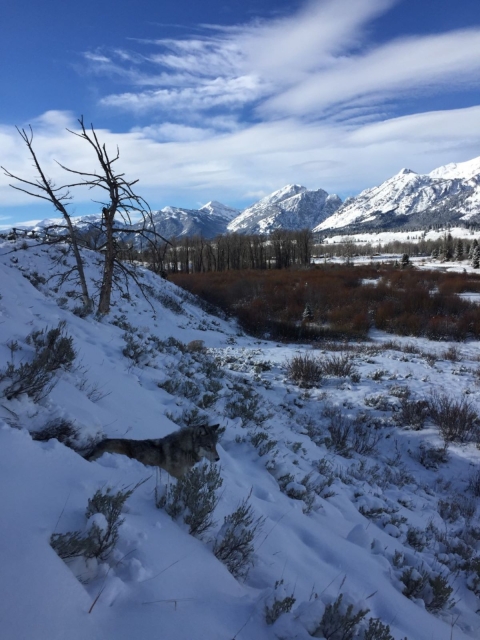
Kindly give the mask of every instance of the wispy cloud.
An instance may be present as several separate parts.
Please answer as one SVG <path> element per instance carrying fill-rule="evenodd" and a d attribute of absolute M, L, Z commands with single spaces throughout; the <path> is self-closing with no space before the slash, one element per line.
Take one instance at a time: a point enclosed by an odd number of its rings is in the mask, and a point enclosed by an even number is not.
<path fill-rule="evenodd" d="M 262 111 L 269 112 L 306 115 L 339 104 L 353 104 L 360 98 L 378 105 L 391 98 L 394 92 L 396 99 L 408 97 L 414 92 L 427 94 L 432 91 L 452 90 L 452 85 L 469 87 L 474 83 L 478 85 L 480 68 L 480 29 L 471 29 L 433 36 L 412 37 L 388 43 L 366 53 L 348 56 L 334 60 L 329 68 L 314 72 L 291 88 L 272 97 L 262 105 Z"/>
<path fill-rule="evenodd" d="M 116 75 L 130 83 L 129 90 L 104 96 L 100 101 L 103 106 L 143 114 L 188 119 L 210 112 L 228 114 L 247 109 L 251 119 L 267 121 L 292 116 L 303 119 L 352 120 L 352 124 L 358 124 L 359 119 L 381 119 L 391 112 L 390 103 L 393 98 L 397 101 L 461 87 L 469 87 L 478 81 L 480 69 L 480 28 L 405 38 L 378 44 L 369 41 L 369 28 L 371 21 L 392 7 L 396 0 L 312 0 L 300 11 L 293 15 L 231 27 L 204 25 L 202 34 L 148 41 L 148 53 L 121 51 L 86 53 L 87 60 L 95 72 Z"/>
<path fill-rule="evenodd" d="M 145 45 L 157 49 L 141 55 L 129 51 L 87 52 L 85 57 L 92 71 L 125 78 L 133 84 L 130 91 L 104 96 L 100 102 L 105 106 L 143 112 L 175 109 L 189 112 L 214 108 L 237 109 L 271 99 L 303 82 L 320 69 L 327 69 L 338 59 L 360 46 L 363 32 L 368 22 L 393 4 L 393 0 L 357 0 L 352 4 L 351 0 L 326 0 L 308 3 L 304 9 L 295 15 L 228 28 L 206 24 L 202 35 L 145 41 Z"/>
<path fill-rule="evenodd" d="M 440 165 L 477 156 L 480 145 L 480 106 L 470 108 L 431 112 L 354 125 L 350 123 L 305 122 L 297 118 L 284 118 L 219 132 L 200 127 L 177 126 L 173 123 L 139 128 L 126 133 L 98 130 L 99 137 L 113 150 L 118 143 L 121 153 L 118 168 L 132 178 L 140 178 L 138 190 L 155 208 L 170 204 L 181 206 L 194 206 L 198 201 L 219 200 L 232 205 L 239 205 L 255 199 L 254 194 L 265 194 L 288 183 L 296 182 L 311 188 L 321 188 L 344 195 L 356 193 L 366 187 L 379 183 L 405 166 L 419 172 L 428 172 Z M 50 112 L 35 123 L 35 143 L 48 175 L 59 183 L 66 178 L 54 160 L 89 171 L 95 168 L 95 160 L 86 145 L 62 129 L 63 124 L 75 129 L 76 122 L 68 113 Z M 0 127 L 0 142 L 5 143 L 2 162 L 7 168 L 24 176 L 32 175 L 31 163 L 14 130 Z M 0 174 L 0 199 L 5 204 L 21 204 L 30 202 L 27 196 L 8 188 L 8 180 Z M 80 191 L 75 194 L 75 201 L 79 203 L 90 200 L 90 192 Z M 53 126 L 56 118 L 59 126 Z"/>

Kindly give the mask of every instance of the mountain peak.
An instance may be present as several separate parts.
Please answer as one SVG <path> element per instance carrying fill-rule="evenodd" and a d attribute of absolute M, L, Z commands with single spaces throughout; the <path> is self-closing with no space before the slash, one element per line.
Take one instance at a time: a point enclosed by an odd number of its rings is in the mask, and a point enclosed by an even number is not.
<path fill-rule="evenodd" d="M 210 201 L 201 207 L 200 207 L 199 211 L 206 214 L 210 216 L 219 216 L 231 220 L 239 215 L 240 211 L 237 209 L 230 207 L 219 202 L 214 200 L 215 201 Z"/>
<path fill-rule="evenodd" d="M 456 179 L 467 180 L 480 174 L 480 156 L 471 160 L 459 163 L 450 163 L 434 170 L 428 174 L 430 178 L 451 179 Z"/>
<path fill-rule="evenodd" d="M 265 204 L 274 204 L 279 203 L 291 197 L 307 191 L 306 187 L 296 184 L 289 184 L 278 190 L 272 193 L 261 200 L 260 199 L 260 203 Z"/>

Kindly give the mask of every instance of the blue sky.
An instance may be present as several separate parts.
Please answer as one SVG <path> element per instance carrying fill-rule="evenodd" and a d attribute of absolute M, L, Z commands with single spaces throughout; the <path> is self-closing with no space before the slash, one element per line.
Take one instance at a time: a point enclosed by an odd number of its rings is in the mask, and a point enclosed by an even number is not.
<path fill-rule="evenodd" d="M 85 0 L 80 5 L 58 0 L 16 0 L 3 7 L 0 28 L 0 164 L 23 177 L 32 177 L 31 162 L 13 126 L 34 126 L 35 147 L 48 174 L 59 184 L 66 179 L 54 160 L 89 171 L 94 165 L 89 150 L 64 129 L 74 128 L 78 115 L 93 123 L 110 149 L 120 146 L 120 167 L 131 177 L 140 179 L 137 190 L 156 209 L 170 204 L 195 208 L 212 199 L 241 208 L 290 182 L 323 189 L 345 197 L 382 181 L 406 166 L 418 172 L 427 172 L 443 164 L 480 156 L 480 13 L 477 0 L 313 0 L 309 2 L 277 0 L 207 1 Z M 49 216 L 52 210 L 8 187 L 8 179 L 0 175 L 0 224 Z M 72 214 L 94 213 L 98 207 L 89 200 L 91 193 L 76 192 Z"/>

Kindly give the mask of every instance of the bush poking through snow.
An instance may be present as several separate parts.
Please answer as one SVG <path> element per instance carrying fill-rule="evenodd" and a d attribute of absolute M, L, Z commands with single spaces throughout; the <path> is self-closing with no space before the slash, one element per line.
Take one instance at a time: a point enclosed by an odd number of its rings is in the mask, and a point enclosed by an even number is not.
<path fill-rule="evenodd" d="M 448 458 L 448 452 L 447 445 L 440 447 L 436 447 L 427 443 L 420 443 L 419 450 L 417 456 L 419 462 L 427 469 L 432 469 L 437 470 L 439 465 L 447 462 Z"/>
<path fill-rule="evenodd" d="M 188 526 L 190 534 L 201 538 L 215 523 L 213 519 L 213 513 L 219 501 L 217 490 L 224 484 L 216 465 L 206 463 L 194 467 L 175 483 L 168 486 L 165 493 L 157 502 L 157 508 L 163 508 L 174 520 L 182 516 L 184 523 Z"/>
<path fill-rule="evenodd" d="M 472 492 L 475 497 L 479 498 L 480 496 L 480 470 L 476 470 L 478 471 L 473 472 L 468 481 L 468 489 Z"/>
<path fill-rule="evenodd" d="M 330 436 L 323 439 L 323 443 L 327 448 L 332 449 L 340 455 L 347 458 L 352 457 L 353 451 L 361 455 L 370 455 L 374 454 L 381 436 L 378 430 L 377 425 L 369 423 L 365 416 L 358 416 L 355 420 L 343 415 L 339 407 L 330 406 L 326 406 L 324 412 L 325 417 L 329 419 L 328 429 Z"/>
<path fill-rule="evenodd" d="M 118 540 L 120 527 L 124 521 L 120 516 L 126 501 L 143 482 L 140 482 L 130 489 L 123 489 L 115 493 L 108 487 L 105 491 L 99 490 L 89 499 L 85 515 L 89 521 L 88 531 L 84 533 L 77 531 L 61 534 L 53 533 L 50 539 L 50 545 L 62 559 L 84 556 L 86 558 L 97 558 L 104 561 L 110 555 Z"/>
<path fill-rule="evenodd" d="M 319 625 L 312 635 L 315 637 L 324 638 L 327 640 L 353 640 L 358 626 L 368 613 L 369 609 L 354 611 L 354 604 L 347 605 L 343 604 L 343 594 L 340 594 L 334 602 L 327 605 Z"/>
<path fill-rule="evenodd" d="M 434 613 L 446 608 L 451 608 L 455 603 L 450 599 L 453 589 L 449 584 L 447 578 L 440 575 L 429 578 L 429 584 L 431 591 L 430 597 L 428 597 L 425 603 L 426 609 L 431 612 Z"/>
<path fill-rule="evenodd" d="M 252 390 L 247 387 L 242 387 L 237 390 L 240 394 L 226 404 L 225 416 L 233 420 L 239 417 L 241 418 L 244 426 L 250 422 L 254 422 L 257 424 L 264 422 L 270 416 L 263 412 L 260 406 L 260 396 Z"/>
<path fill-rule="evenodd" d="M 434 613 L 446 608 L 451 608 L 454 604 L 450 597 L 454 589 L 450 586 L 446 577 L 439 574 L 430 574 L 425 568 L 416 569 L 413 567 L 408 567 L 401 573 L 400 580 L 404 583 L 403 595 L 410 599 L 415 599 L 419 598 L 423 599 L 427 610 Z"/>
<path fill-rule="evenodd" d="M 402 573 L 400 577 L 401 582 L 404 584 L 403 593 L 408 599 L 420 598 L 423 591 L 428 582 L 428 572 L 424 570 L 419 571 L 412 567 L 407 567 Z"/>
<path fill-rule="evenodd" d="M 123 338 L 125 342 L 125 346 L 122 351 L 123 355 L 128 358 L 132 360 L 138 366 L 146 357 L 150 353 L 145 343 L 142 342 L 132 333 L 127 332 L 123 334 Z"/>
<path fill-rule="evenodd" d="M 370 618 L 368 627 L 365 630 L 362 637 L 362 640 L 395 640 L 394 636 L 390 635 L 390 627 L 382 623 L 382 621 L 378 618 Z"/>
<path fill-rule="evenodd" d="M 470 568 L 469 574 L 467 582 L 467 586 L 476 596 L 480 598 L 480 557 L 476 557 L 472 562 Z"/>
<path fill-rule="evenodd" d="M 296 355 L 287 361 L 287 367 L 286 371 L 288 378 L 301 387 L 306 388 L 318 385 L 322 379 L 322 366 L 314 356 L 306 352 L 304 355 Z"/>
<path fill-rule="evenodd" d="M 79 430 L 73 423 L 63 418 L 59 418 L 50 421 L 39 430 L 31 432 L 31 436 L 33 440 L 45 442 L 50 440 L 55 439 L 72 449 L 76 449 Z"/>
<path fill-rule="evenodd" d="M 55 371 L 62 368 L 68 371 L 77 355 L 73 347 L 73 337 L 64 335 L 65 322 L 60 322 L 56 328 L 34 331 L 26 337 L 26 342 L 34 347 L 35 353 L 33 360 L 29 363 L 22 363 L 16 368 L 12 360 L 0 375 L 0 381 L 8 379 L 12 381 L 3 391 L 3 396 L 8 400 L 16 398 L 26 392 L 36 403 L 49 394 L 55 385 L 53 378 Z"/>
<path fill-rule="evenodd" d="M 476 501 L 461 494 L 456 495 L 451 495 L 447 500 L 438 500 L 438 510 L 439 514 L 445 521 L 453 523 L 457 522 L 460 518 L 464 518 L 467 523 L 474 517 L 476 510 Z"/>
<path fill-rule="evenodd" d="M 274 591 L 268 599 L 265 605 L 265 618 L 268 625 L 272 624 L 284 613 L 289 613 L 296 600 L 292 593 L 288 595 L 285 588 L 283 578 L 275 583 Z"/>
<path fill-rule="evenodd" d="M 445 442 L 466 442 L 478 438 L 479 418 L 471 402 L 467 398 L 454 399 L 445 394 L 433 392 L 428 402 L 431 417 L 433 421 L 439 428 L 441 434 Z"/>
<path fill-rule="evenodd" d="M 253 563 L 254 547 L 253 542 L 263 526 L 266 518 L 262 517 L 255 518 L 252 506 L 248 503 L 250 495 L 242 501 L 234 512 L 224 518 L 224 523 L 216 537 L 213 552 L 216 557 L 225 565 L 235 578 L 246 578 L 249 570 Z"/>
<path fill-rule="evenodd" d="M 429 403 L 425 400 L 411 400 L 407 397 L 401 397 L 400 410 L 396 416 L 397 423 L 404 427 L 410 427 L 415 430 L 419 430 L 423 429 L 424 424 L 429 412 Z"/>
<path fill-rule="evenodd" d="M 125 503 L 139 485 L 139 483 L 132 488 L 121 490 L 115 493 L 111 493 L 111 488 L 107 487 L 106 491 L 98 490 L 88 502 L 87 510 L 85 514 L 88 520 L 98 514 L 104 515 L 106 525 L 105 530 L 94 521 L 89 532 L 89 536 L 93 539 L 96 551 L 94 556 L 103 559 L 109 555 L 118 541 L 119 529 L 124 520 L 120 516 Z"/>
<path fill-rule="evenodd" d="M 349 354 L 333 354 L 325 358 L 320 364 L 322 375 L 344 378 L 351 376 L 356 373 L 356 372 L 352 358 Z"/>

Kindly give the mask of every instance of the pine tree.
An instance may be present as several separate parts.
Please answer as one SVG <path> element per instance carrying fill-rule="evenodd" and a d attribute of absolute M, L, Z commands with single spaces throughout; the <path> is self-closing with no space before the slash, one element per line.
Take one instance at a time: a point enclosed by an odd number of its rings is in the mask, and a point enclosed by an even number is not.
<path fill-rule="evenodd" d="M 401 267 L 404 268 L 408 266 L 410 261 L 409 258 L 408 254 L 404 253 L 402 256 L 401 261 Z"/>
<path fill-rule="evenodd" d="M 306 302 L 305 308 L 302 315 L 302 321 L 305 322 L 309 322 L 313 321 L 314 317 L 313 313 L 309 304 L 307 303 Z"/>
<path fill-rule="evenodd" d="M 478 241 L 475 239 L 474 239 L 470 247 L 469 255 L 468 256 L 469 260 L 473 260 L 473 255 L 474 257 L 475 250 L 478 246 Z"/>
<path fill-rule="evenodd" d="M 480 247 L 477 245 L 474 250 L 473 253 L 471 265 L 474 269 L 476 269 L 480 268 Z"/>
<path fill-rule="evenodd" d="M 454 255 L 454 259 L 455 261 L 459 261 L 463 260 L 464 256 L 464 250 L 463 243 L 461 239 L 458 239 L 456 243 L 455 244 Z"/>

